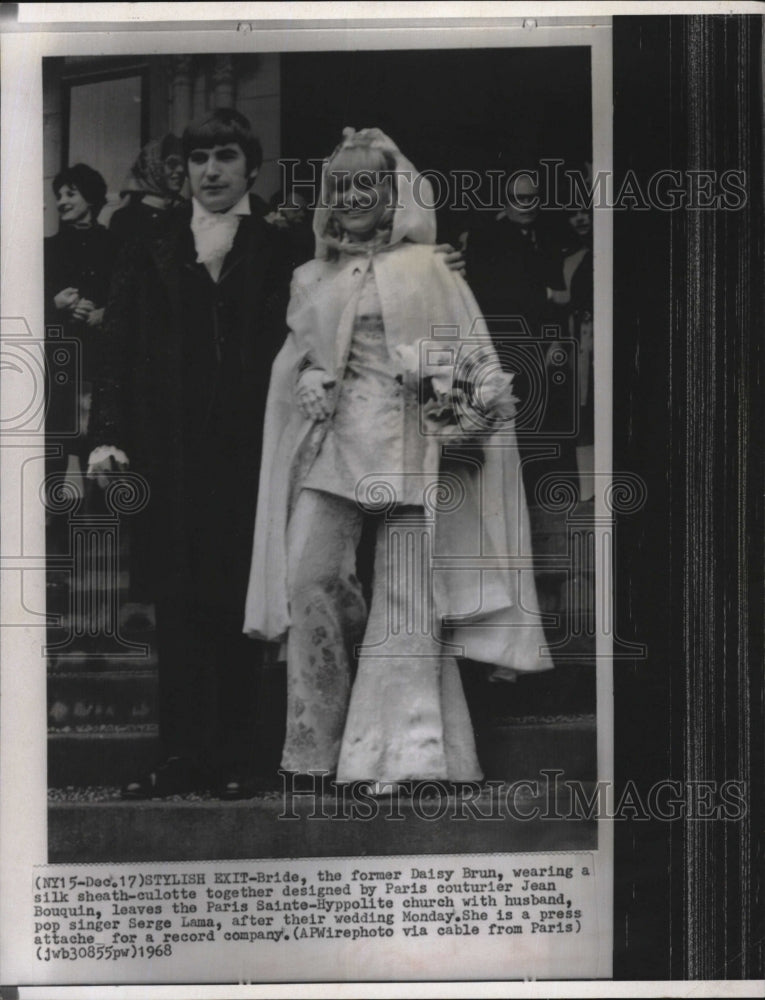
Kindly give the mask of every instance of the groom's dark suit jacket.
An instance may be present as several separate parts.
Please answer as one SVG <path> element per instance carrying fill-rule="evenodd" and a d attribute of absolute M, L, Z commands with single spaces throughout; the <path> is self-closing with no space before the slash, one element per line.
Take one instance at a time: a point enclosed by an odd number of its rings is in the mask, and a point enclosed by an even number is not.
<path fill-rule="evenodd" d="M 196 259 L 189 203 L 173 211 L 152 238 L 128 247 L 115 273 L 105 318 L 104 355 L 108 360 L 96 391 L 91 436 L 94 444 L 113 444 L 127 451 L 132 470 L 146 476 L 151 492 L 140 530 L 152 588 L 157 595 L 181 596 L 202 611 L 241 622 L 250 560 L 261 449 L 263 416 L 271 366 L 286 334 L 285 317 L 292 266 L 285 236 L 265 222 L 254 203 L 252 215 L 243 217 L 217 283 Z"/>

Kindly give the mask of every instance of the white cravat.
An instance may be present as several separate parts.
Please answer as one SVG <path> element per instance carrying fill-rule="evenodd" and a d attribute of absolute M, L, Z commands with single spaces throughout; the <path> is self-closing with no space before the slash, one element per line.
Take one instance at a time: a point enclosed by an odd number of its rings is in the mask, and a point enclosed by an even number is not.
<path fill-rule="evenodd" d="M 241 217 L 251 214 L 249 198 L 249 194 L 245 194 L 238 203 L 226 212 L 218 213 L 210 212 L 198 202 L 196 198 L 192 198 L 193 212 L 191 222 L 198 262 L 205 265 L 214 281 L 218 280 L 226 256 L 232 248 Z"/>

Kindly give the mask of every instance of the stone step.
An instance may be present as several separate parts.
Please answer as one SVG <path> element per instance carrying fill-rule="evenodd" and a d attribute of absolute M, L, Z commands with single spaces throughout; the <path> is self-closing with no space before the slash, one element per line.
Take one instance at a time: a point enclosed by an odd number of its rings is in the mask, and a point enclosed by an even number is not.
<path fill-rule="evenodd" d="M 156 624 L 155 610 L 153 603 L 140 603 L 130 600 L 120 598 L 117 603 L 117 619 L 119 630 L 122 634 L 129 634 L 154 629 Z M 67 604 L 59 613 L 53 608 L 50 600 L 52 592 L 55 596 L 68 589 L 68 584 L 61 583 L 52 588 L 49 583 L 47 588 L 48 606 L 48 613 L 56 615 L 55 628 L 63 630 L 72 628 L 76 621 L 72 607 Z"/>
<path fill-rule="evenodd" d="M 128 724 L 156 722 L 157 686 L 156 659 L 152 653 L 147 660 L 110 661 L 104 660 L 64 661 L 48 675 L 49 726 L 59 728 L 94 723 Z M 469 700 L 485 700 L 488 706 L 484 714 L 496 718 L 538 715 L 549 716 L 593 713 L 595 709 L 595 673 L 592 660 L 557 660 L 555 670 L 518 677 L 517 683 L 486 684 L 484 666 L 468 663 L 463 664 L 462 676 Z M 264 668 L 261 697 L 270 703 L 281 705 L 285 698 L 286 664 L 274 662 Z"/>
<path fill-rule="evenodd" d="M 594 716 L 575 718 L 564 716 L 541 719 L 515 720 L 503 725 L 495 725 L 477 734 L 478 753 L 487 779 L 516 781 L 527 777 L 534 778 L 545 771 L 556 770 L 564 771 L 560 779 L 583 781 L 596 779 L 597 772 L 596 721 Z"/>
<path fill-rule="evenodd" d="M 157 721 L 157 682 L 156 659 L 153 652 L 147 660 L 98 660 L 64 661 L 48 674 L 48 726 L 58 729 L 94 724 L 143 724 Z M 484 717 L 513 718 L 536 715 L 551 716 L 594 713 L 595 707 L 595 676 L 592 661 L 558 662 L 556 670 L 520 677 L 515 684 L 487 684 L 484 679 L 485 669 L 468 663 L 463 666 L 462 674 L 469 701 L 485 701 Z M 273 705 L 284 703 L 286 683 L 286 666 L 275 662 L 264 669 L 262 697 Z"/>
<path fill-rule="evenodd" d="M 310 795 L 288 798 L 282 793 L 272 793 L 241 802 L 198 801 L 104 802 L 51 802 L 49 808 L 49 863 L 171 861 L 313 857 L 355 857 L 406 854 L 481 854 L 589 850 L 597 849 L 597 822 L 575 807 L 570 788 L 559 786 L 554 793 L 541 781 L 535 794 L 518 786 L 489 787 L 476 797 L 457 797 L 424 785 L 409 799 L 395 797 L 358 803 L 358 799 Z M 582 789 L 589 798 L 593 793 L 590 784 Z"/>
<path fill-rule="evenodd" d="M 73 613 L 77 605 L 83 605 L 90 594 L 97 589 L 102 592 L 107 586 L 110 592 L 114 592 L 120 605 L 129 601 L 129 571 L 123 568 L 115 577 L 102 573 L 74 573 L 49 567 L 46 582 L 46 601 L 48 613 L 57 615 L 66 619 Z"/>
<path fill-rule="evenodd" d="M 479 754 L 487 777 L 508 780 L 536 775 L 543 770 L 564 765 L 567 779 L 590 780 L 596 776 L 596 725 L 594 716 L 552 716 L 515 719 L 481 728 L 477 735 Z M 48 736 L 48 785 L 52 788 L 95 786 L 119 786 L 148 770 L 158 761 L 159 747 L 156 727 L 148 724 L 139 728 L 112 727 L 107 725 L 54 730 Z"/>
<path fill-rule="evenodd" d="M 92 672 L 97 673 L 156 669 L 155 633 L 152 626 L 139 627 L 135 625 L 131 627 L 120 626 L 118 636 L 102 634 L 91 636 L 79 634 L 69 629 L 49 628 L 47 633 L 48 669 L 50 674 Z M 554 647 L 553 655 L 557 666 L 565 666 L 566 662 L 595 658 L 595 632 L 593 617 L 584 611 L 569 613 L 554 606 L 557 598 L 546 600 L 544 592 L 540 591 L 540 608 L 545 617 L 545 630 L 548 643 Z"/>
<path fill-rule="evenodd" d="M 93 672 L 155 669 L 157 664 L 154 632 L 121 632 L 116 635 L 87 635 L 70 630 L 49 629 L 47 634 L 48 672 Z M 545 600 L 545 595 L 540 592 L 540 604 L 547 643 L 552 647 L 556 664 L 563 665 L 569 660 L 593 659 L 595 652 L 595 618 L 585 610 L 569 613 L 556 608 L 554 600 Z"/>
<path fill-rule="evenodd" d="M 81 673 L 71 672 L 50 674 L 48 678 L 48 721 L 50 726 L 57 728 L 100 723 L 122 724 L 156 722 L 157 708 L 157 670 L 135 669 L 127 671 L 123 669 Z"/>
<path fill-rule="evenodd" d="M 124 602 L 118 607 L 117 627 L 91 635 L 85 634 L 69 614 L 65 615 L 56 626 L 48 626 L 47 635 L 49 673 L 68 672 L 81 673 L 91 671 L 98 673 L 105 671 L 127 671 L 156 669 L 155 636 L 155 613 L 153 605 Z"/>
<path fill-rule="evenodd" d="M 106 640 L 102 637 L 96 637 L 89 642 L 83 638 L 75 636 L 71 642 L 66 642 L 66 637 L 61 637 L 59 646 L 54 645 L 49 632 L 48 648 L 49 654 L 48 673 L 50 677 L 68 674 L 82 675 L 91 672 L 94 676 L 121 673 L 156 671 L 157 665 L 157 655 L 151 644 L 153 636 L 146 636 L 142 639 L 137 636 L 131 636 L 127 645 L 116 640 Z"/>
<path fill-rule="evenodd" d="M 157 761 L 159 750 L 156 724 L 128 728 L 104 724 L 99 726 L 85 726 L 52 730 L 48 736 L 48 787 L 60 788 L 96 785 L 121 785 L 151 768 Z"/>
<path fill-rule="evenodd" d="M 596 707 L 595 672 L 593 663 L 570 661 L 553 670 L 521 676 L 513 683 L 488 683 L 483 679 L 485 672 L 480 665 L 477 673 L 471 663 L 464 664 L 461 671 L 463 685 L 476 729 L 488 728 L 504 720 L 527 718 L 547 718 L 565 716 L 594 715 Z"/>

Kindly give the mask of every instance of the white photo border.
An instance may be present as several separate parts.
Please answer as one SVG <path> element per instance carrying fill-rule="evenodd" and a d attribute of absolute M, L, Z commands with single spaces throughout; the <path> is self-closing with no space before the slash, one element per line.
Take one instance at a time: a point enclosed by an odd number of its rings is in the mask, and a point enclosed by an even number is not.
<path fill-rule="evenodd" d="M 40 188 L 43 147 L 42 59 L 50 56 L 318 51 L 360 49 L 589 46 L 591 50 L 593 172 L 612 175 L 612 74 L 610 24 L 603 18 L 602 23 L 580 24 L 446 24 L 383 26 L 374 25 L 345 29 L 339 45 L 338 28 L 303 22 L 295 29 L 267 28 L 241 32 L 232 27 L 210 31 L 111 31 L 10 33 L 2 36 L 2 313 L 3 336 L 12 339 L 22 335 L 40 343 L 44 329 L 42 283 L 43 212 Z M 2 854 L 3 908 L 0 914 L 0 936 L 5 951 L 3 981 L 23 983 L 26 977 L 24 954 L 32 935 L 29 890 L 33 867 L 47 863 L 46 663 L 42 651 L 43 624 L 34 624 L 24 612 L 26 598 L 32 608 L 44 606 L 44 526 L 41 505 L 29 516 L 29 499 L 18 496 L 20 463 L 40 449 L 40 438 L 16 436 L 3 440 L 1 489 L 3 520 L 0 595 L 4 624 L 19 615 L 19 624 L 4 628 L 0 685 L 1 777 L 0 846 Z M 594 231 L 595 289 L 595 468 L 609 475 L 612 465 L 612 226 L 610 212 L 596 212 Z M 596 574 L 598 621 L 597 664 L 598 780 L 613 783 L 613 682 L 610 638 L 603 629 L 603 609 L 610 609 L 613 596 L 606 574 Z M 613 837 L 611 824 L 603 817 L 598 823 L 598 854 L 603 858 L 599 923 L 602 952 L 599 963 L 604 978 L 610 975 L 612 940 Z M 4 371 L 2 418 L 15 414 L 26 389 Z M 603 503 L 601 490 L 596 515 L 605 525 L 610 515 Z M 290 986 L 290 995 L 308 995 L 309 984 Z M 276 995 L 275 984 L 245 995 Z M 535 995 L 528 992 L 512 993 L 510 984 L 497 984 L 504 995 Z M 549 982 L 537 995 L 552 995 Z M 378 984 L 391 995 L 392 984 Z M 438 984 L 442 996 L 449 983 Z"/>

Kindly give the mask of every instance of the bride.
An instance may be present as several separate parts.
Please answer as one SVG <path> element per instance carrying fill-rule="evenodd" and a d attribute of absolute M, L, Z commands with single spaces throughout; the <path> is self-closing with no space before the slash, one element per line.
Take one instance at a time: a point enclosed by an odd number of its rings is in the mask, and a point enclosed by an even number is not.
<path fill-rule="evenodd" d="M 479 780 L 482 775 L 457 663 L 459 656 L 494 666 L 494 679 L 514 679 L 516 672 L 548 669 L 530 560 L 530 535 L 513 422 L 512 376 L 503 373 L 477 306 L 465 282 L 433 250 L 436 227 L 431 186 L 379 129 L 349 130 L 324 166 L 322 203 L 315 213 L 316 258 L 295 271 L 288 314 L 289 337 L 273 368 L 266 414 L 263 460 L 245 631 L 262 639 L 287 642 L 287 727 L 281 767 L 290 771 L 336 775 L 338 781 L 402 782 L 418 779 Z M 374 518 L 377 535 L 372 600 L 368 613 L 356 572 L 356 552 L 364 522 Z"/>

